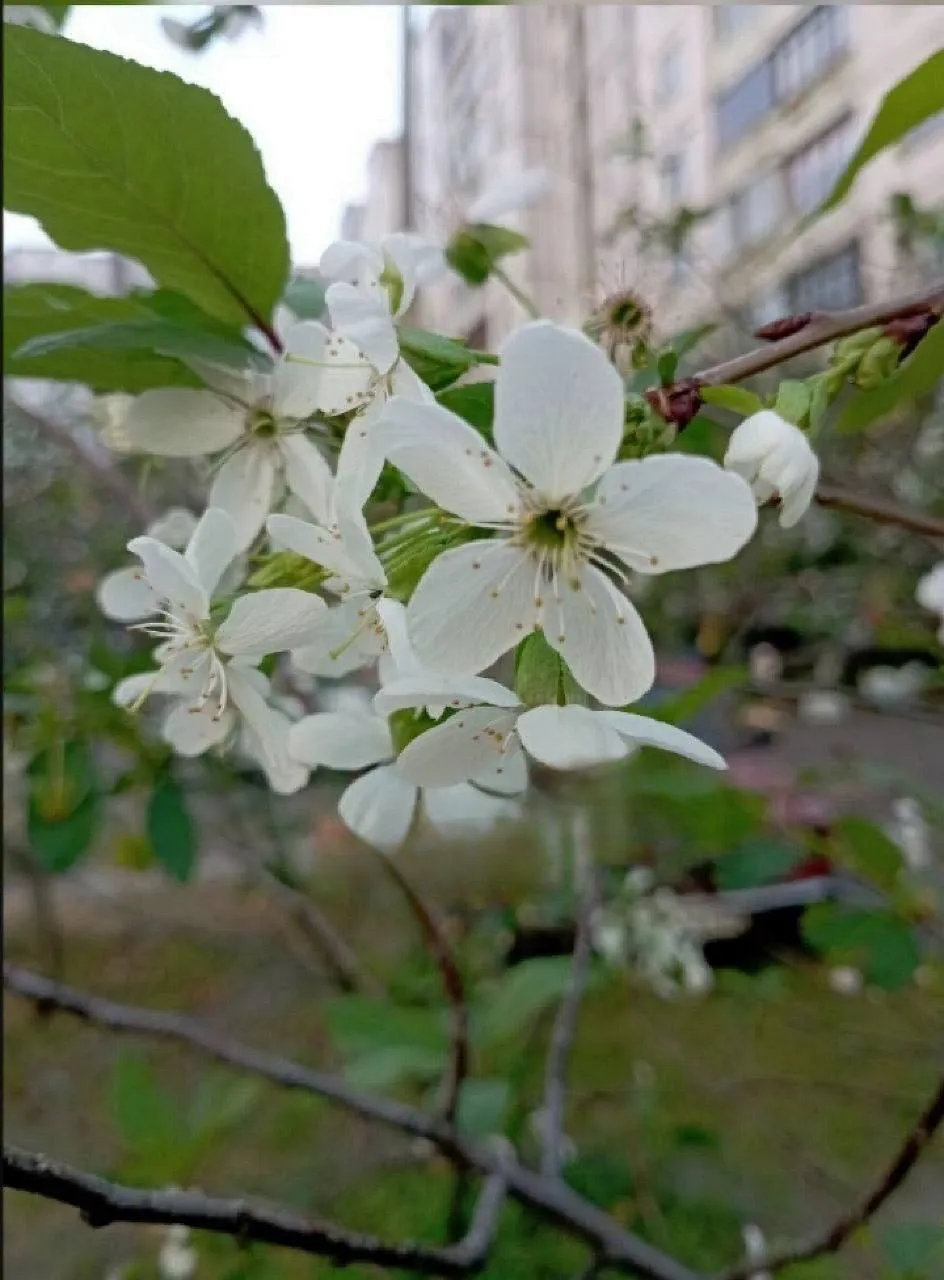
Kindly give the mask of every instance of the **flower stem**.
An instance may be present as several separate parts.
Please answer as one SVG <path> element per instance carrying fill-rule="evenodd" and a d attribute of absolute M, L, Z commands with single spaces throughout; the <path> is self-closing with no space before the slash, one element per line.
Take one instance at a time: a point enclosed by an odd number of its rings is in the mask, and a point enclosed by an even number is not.
<path fill-rule="evenodd" d="M 535 302 L 516 285 L 500 266 L 493 262 L 491 273 L 497 280 L 501 282 L 509 293 L 519 304 L 529 317 L 536 320 L 541 318 L 541 314 Z"/>

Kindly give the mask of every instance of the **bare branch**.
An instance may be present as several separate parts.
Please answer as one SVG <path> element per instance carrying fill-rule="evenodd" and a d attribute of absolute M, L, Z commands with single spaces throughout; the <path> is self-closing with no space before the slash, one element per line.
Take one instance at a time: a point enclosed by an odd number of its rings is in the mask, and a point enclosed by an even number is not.
<path fill-rule="evenodd" d="M 393 859 L 378 853 L 385 869 L 403 893 L 421 929 L 427 946 L 440 972 L 444 993 L 449 1004 L 451 1016 L 451 1042 L 449 1068 L 443 1081 L 442 1114 L 447 1125 L 455 1127 L 461 1090 L 469 1068 L 469 1014 L 463 979 L 446 935 L 434 914 Z"/>
<path fill-rule="evenodd" d="M 577 848 L 574 879 L 581 895 L 576 924 L 576 934 L 569 982 L 558 1009 L 551 1034 L 546 1067 L 543 1115 L 543 1144 L 540 1167 L 543 1174 L 551 1178 L 559 1177 L 562 1161 L 566 1071 L 577 1028 L 579 1011 L 588 980 L 592 955 L 591 922 L 596 900 L 595 878 L 587 849 Z M 584 814 L 577 814 L 574 821 L 584 819 Z"/>
<path fill-rule="evenodd" d="M 97 1228 L 120 1222 L 181 1225 L 251 1241 L 286 1247 L 300 1252 L 329 1258 L 342 1265 L 359 1261 L 426 1275 L 464 1276 L 476 1273 L 485 1265 L 495 1235 L 505 1194 L 505 1184 L 499 1172 L 486 1179 L 468 1234 L 457 1244 L 440 1248 L 413 1243 L 388 1243 L 370 1235 L 350 1232 L 329 1222 L 240 1199 L 221 1199 L 196 1190 L 140 1190 L 111 1182 L 38 1154 L 4 1146 L 3 1169 L 5 1186 L 76 1207 L 90 1227 Z"/>
<path fill-rule="evenodd" d="M 334 1076 L 243 1045 L 183 1016 L 125 1006 L 87 994 L 5 963 L 4 987 L 33 1001 L 44 1012 L 62 1011 L 113 1031 L 136 1033 L 177 1041 L 237 1068 L 255 1074 L 283 1087 L 306 1091 L 330 1099 L 357 1116 L 432 1142 L 455 1165 L 489 1175 L 501 1173 L 510 1197 L 589 1244 L 613 1270 L 628 1271 L 640 1280 L 703 1280 L 699 1275 L 625 1230 L 620 1224 L 558 1179 L 550 1180 L 514 1162 L 509 1162 L 489 1144 L 465 1142 L 448 1126 L 407 1105 L 388 1099 L 361 1093 Z"/>
<path fill-rule="evenodd" d="M 816 315 L 797 332 L 740 356 L 703 370 L 695 375 L 695 381 L 704 386 L 736 383 L 772 368 L 790 359 L 849 335 L 897 319 L 927 312 L 940 314 L 944 309 L 944 281 L 940 280 L 927 288 L 879 303 L 865 304 L 851 309 Z"/>
<path fill-rule="evenodd" d="M 913 532 L 944 540 L 944 518 L 924 513 L 914 512 L 896 505 L 854 494 L 830 485 L 819 484 L 815 494 L 815 502 L 824 507 L 848 511 L 868 518 L 876 522 L 900 527 Z"/>
<path fill-rule="evenodd" d="M 906 1137 L 895 1157 L 874 1189 L 857 1209 L 839 1219 L 827 1232 L 809 1242 L 781 1252 L 759 1262 L 739 1265 L 720 1276 L 717 1280 L 748 1280 L 759 1268 L 772 1273 L 791 1265 L 838 1252 L 858 1229 L 867 1223 L 907 1178 L 937 1130 L 944 1124 L 944 1079 L 942 1077 L 930 1102 Z"/>

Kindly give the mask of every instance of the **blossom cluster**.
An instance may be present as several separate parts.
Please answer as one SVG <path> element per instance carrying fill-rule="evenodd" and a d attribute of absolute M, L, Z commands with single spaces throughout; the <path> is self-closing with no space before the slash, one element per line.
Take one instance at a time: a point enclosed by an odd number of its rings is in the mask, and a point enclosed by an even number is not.
<path fill-rule="evenodd" d="M 132 710 L 154 695 L 165 701 L 162 737 L 185 757 L 237 746 L 257 763 L 276 792 L 295 793 L 320 766 L 359 774 L 340 800 L 340 816 L 355 833 L 381 849 L 399 848 L 420 814 L 441 831 L 513 815 L 528 785 L 531 762 L 555 769 L 583 769 L 622 759 L 647 744 L 723 769 L 719 753 L 688 733 L 628 709 L 651 689 L 657 665 L 646 625 L 631 599 L 634 579 L 728 561 L 756 531 L 758 503 L 779 496 L 785 525 L 800 518 L 816 483 L 817 461 L 802 432 L 766 410 L 735 429 L 725 465 L 681 452 L 621 460 L 626 420 L 625 384 L 603 350 L 582 332 L 539 319 L 514 331 L 499 350 L 490 438 L 443 405 L 405 359 L 399 325 L 419 286 L 446 268 L 443 251 L 416 235 L 399 233 L 376 246 L 339 241 L 322 255 L 328 324 L 283 314 L 276 319 L 281 350 L 269 368 L 226 369 L 196 357 L 188 361 L 205 386 L 149 390 L 122 405 L 122 448 L 161 457 L 207 459 L 212 477 L 203 515 L 174 511 L 128 544 L 136 562 L 107 576 L 97 594 L 104 613 L 156 640 L 153 671 L 121 681 L 114 698 Z M 284 671 L 331 680 L 377 665 L 379 689 L 369 710 L 304 713 L 277 696 L 271 673 L 277 655 Z M 536 638 L 566 678 L 551 697 L 513 690 L 484 673 Z M 398 514 L 370 525 L 371 498 L 385 469 L 394 471 L 410 495 Z M 308 566 L 297 585 L 262 585 L 251 567 L 264 555 Z"/>

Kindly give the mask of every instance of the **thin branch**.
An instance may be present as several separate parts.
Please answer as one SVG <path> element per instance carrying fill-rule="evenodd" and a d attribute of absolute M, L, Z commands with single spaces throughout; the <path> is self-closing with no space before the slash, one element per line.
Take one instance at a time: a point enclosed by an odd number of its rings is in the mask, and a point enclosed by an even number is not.
<path fill-rule="evenodd" d="M 587 850 L 577 849 L 574 877 L 579 887 L 581 897 L 576 924 L 576 934 L 570 976 L 552 1028 L 546 1066 L 543 1114 L 543 1142 L 540 1166 L 542 1174 L 551 1178 L 559 1177 L 562 1163 L 564 1114 L 566 1089 L 565 1078 L 572 1046 L 576 1035 L 579 1012 L 589 976 L 592 956 L 591 922 L 596 900 L 595 879 Z"/>
<path fill-rule="evenodd" d="M 930 1102 L 906 1137 L 895 1157 L 873 1190 L 857 1209 L 839 1219 L 829 1230 L 806 1244 L 797 1246 L 750 1265 L 741 1264 L 723 1274 L 717 1280 L 748 1280 L 759 1268 L 772 1273 L 791 1265 L 838 1252 L 860 1228 L 868 1222 L 907 1178 L 937 1130 L 944 1124 L 944 1079 L 942 1077 Z"/>
<path fill-rule="evenodd" d="M 4 408 L 12 407 L 14 411 L 30 429 L 56 446 L 69 452 L 75 461 L 101 486 L 105 488 L 124 510 L 136 526 L 146 526 L 154 520 L 156 513 L 153 507 L 138 491 L 103 447 L 96 448 L 82 440 L 64 425 L 33 412 L 7 394 Z"/>
<path fill-rule="evenodd" d="M 487 1261 L 505 1197 L 505 1184 L 499 1172 L 486 1179 L 468 1234 L 457 1244 L 440 1248 L 413 1243 L 389 1243 L 367 1234 L 350 1232 L 329 1222 L 240 1199 L 221 1199 L 197 1190 L 141 1190 L 110 1182 L 47 1157 L 13 1147 L 3 1147 L 3 1169 L 5 1186 L 76 1207 L 86 1223 L 95 1229 L 121 1222 L 180 1225 L 240 1239 L 286 1247 L 302 1253 L 330 1258 L 341 1265 L 359 1261 L 426 1275 L 465 1276 L 479 1272 Z"/>
<path fill-rule="evenodd" d="M 464 1141 L 444 1124 L 414 1108 L 394 1100 L 361 1093 L 334 1076 L 303 1067 L 295 1062 L 245 1046 L 180 1015 L 135 1008 L 95 997 L 5 963 L 4 987 L 33 1001 L 41 1010 L 65 1012 L 112 1031 L 136 1033 L 177 1041 L 241 1070 L 254 1074 L 283 1087 L 306 1091 L 329 1099 L 362 1118 L 429 1141 L 457 1166 L 474 1169 L 486 1176 L 501 1172 L 510 1196 L 544 1218 L 585 1241 L 602 1256 L 610 1269 L 630 1272 L 640 1280 L 703 1280 L 697 1274 L 625 1230 L 618 1222 L 567 1186 L 562 1180 L 549 1180 L 497 1153 L 491 1145 Z"/>
<path fill-rule="evenodd" d="M 879 303 L 866 304 L 850 309 L 816 315 L 796 333 L 735 358 L 707 368 L 694 375 L 698 383 L 705 386 L 736 383 L 772 368 L 790 359 L 862 330 L 911 315 L 944 310 L 944 281 L 939 280 L 929 287 Z"/>
<path fill-rule="evenodd" d="M 449 1066 L 443 1081 L 442 1116 L 448 1126 L 455 1127 L 462 1085 L 468 1073 L 470 1057 L 469 1034 L 469 1012 L 463 979 L 448 940 L 434 914 L 394 860 L 382 854 L 378 853 L 386 871 L 399 887 L 420 927 L 426 944 L 439 970 L 445 995 L 450 1007 L 451 1035 Z"/>
<path fill-rule="evenodd" d="M 924 513 L 915 512 L 886 502 L 857 495 L 830 485 L 819 484 L 815 494 L 815 502 L 824 507 L 848 511 L 868 518 L 876 522 L 895 526 L 936 539 L 944 540 L 944 518 Z"/>

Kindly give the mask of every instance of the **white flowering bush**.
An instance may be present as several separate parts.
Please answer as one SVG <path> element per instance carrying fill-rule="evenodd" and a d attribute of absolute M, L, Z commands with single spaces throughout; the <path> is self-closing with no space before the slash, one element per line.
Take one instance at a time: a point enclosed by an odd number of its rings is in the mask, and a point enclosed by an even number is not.
<path fill-rule="evenodd" d="M 99 398 L 104 437 L 142 475 L 188 476 L 166 516 L 142 524 L 108 574 L 88 591 L 106 618 L 149 648 L 137 669 L 112 682 L 111 706 L 161 744 L 148 817 L 157 855 L 176 875 L 187 825 L 180 758 L 249 762 L 274 794 L 300 796 L 328 770 L 352 774 L 338 802 L 339 819 L 364 843 L 395 860 L 420 823 L 443 837 L 515 823 L 536 801 L 535 777 L 593 774 L 675 756 L 715 774 L 727 768 L 723 755 L 648 703 L 657 678 L 657 587 L 667 577 L 686 594 L 698 568 L 726 565 L 802 522 L 815 501 L 942 536 L 936 514 L 888 515 L 822 487 L 815 443 L 839 392 L 924 394 L 940 367 L 942 294 L 835 318 L 794 317 L 755 360 L 679 378 L 680 348 L 638 341 L 633 361 L 648 372 L 648 387 L 618 368 L 598 313 L 580 330 L 544 319 L 500 265 L 528 241 L 494 223 L 517 200 L 539 200 L 547 178 L 529 173 L 476 203 L 443 245 L 400 231 L 373 245 L 342 241 L 324 248 L 318 284 L 293 276 L 282 210 L 250 138 L 206 90 L 24 25 L 8 32 L 5 68 L 9 110 L 4 196 L 10 209 L 35 216 L 64 250 L 106 249 L 140 262 L 155 286 L 110 299 L 63 287 L 13 286 L 7 294 L 11 375 L 83 383 Z M 632 968 L 660 995 L 709 991 L 713 975 L 676 895 L 635 878 L 608 902 L 592 904 L 577 944 Z M 896 898 L 894 909 L 813 907 L 805 930 L 808 941 L 880 987 L 902 985 L 918 965 L 914 903 L 892 842 L 852 823 L 841 835 Z M 424 286 L 450 270 L 474 287 L 491 278 L 508 285 L 529 316 L 491 353 L 411 323 Z M 96 817 L 88 754 L 72 754 L 53 804 L 43 786 L 51 755 L 33 775 L 31 835 L 53 870 L 66 869 L 94 842 Z M 724 873 L 733 892 L 791 870 L 806 851 L 744 840 Z M 831 344 L 826 369 L 759 394 L 734 384 L 800 351 Z M 326 709 L 293 693 L 352 677 L 371 684 L 370 706 Z M 162 1275 L 192 1275 L 195 1258 L 184 1226 L 162 1248 Z M 915 588 L 931 636 L 944 611 L 939 564 Z M 699 836 L 712 783 L 695 781 L 678 829 Z M 550 1143 L 560 1121 L 550 1100 L 531 1129 Z M 701 448 L 706 424 L 731 430 L 723 449 Z M 403 1072 L 425 1082 L 429 1055 Z"/>

